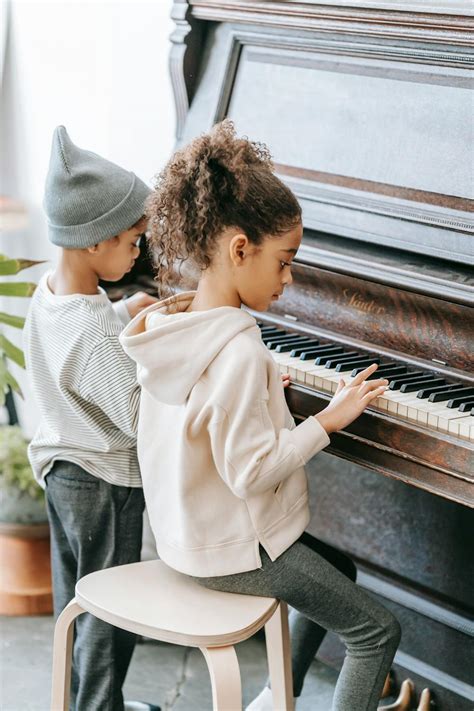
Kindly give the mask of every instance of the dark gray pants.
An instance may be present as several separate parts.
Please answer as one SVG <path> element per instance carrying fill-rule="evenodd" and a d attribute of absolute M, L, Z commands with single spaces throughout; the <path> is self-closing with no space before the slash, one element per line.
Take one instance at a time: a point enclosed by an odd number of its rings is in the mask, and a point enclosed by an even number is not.
<path fill-rule="evenodd" d="M 51 547 L 54 607 L 56 617 L 75 595 L 75 582 L 89 573 L 110 567 L 139 561 L 142 536 L 142 519 L 144 501 L 142 489 L 114 486 L 85 472 L 80 466 L 67 462 L 56 462 L 46 478 L 46 499 L 51 531 Z M 135 644 L 135 635 L 107 624 L 86 613 L 77 618 L 73 655 L 73 664 L 71 686 L 71 711 L 123 711 L 122 687 Z"/>
<path fill-rule="evenodd" d="M 346 657 L 336 686 L 333 704 L 333 711 L 376 711 L 383 686 L 400 639 L 400 627 L 393 615 L 355 584 L 355 567 L 345 555 L 305 533 L 273 563 L 261 547 L 262 568 L 249 572 L 212 578 L 194 578 L 198 583 L 216 590 L 246 594 L 276 597 L 288 603 L 293 609 L 290 618 L 294 696 L 300 695 L 305 675 L 327 630 L 337 633 L 346 645 Z"/>

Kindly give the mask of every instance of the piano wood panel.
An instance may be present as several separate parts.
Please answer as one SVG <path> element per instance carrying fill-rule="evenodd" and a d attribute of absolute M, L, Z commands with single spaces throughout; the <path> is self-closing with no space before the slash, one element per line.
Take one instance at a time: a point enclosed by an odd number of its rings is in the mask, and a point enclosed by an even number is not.
<path fill-rule="evenodd" d="M 323 452 L 308 465 L 312 515 L 309 532 L 348 553 L 356 560 L 360 573 L 359 584 L 375 593 L 382 603 L 392 609 L 402 624 L 402 639 L 394 667 L 399 681 L 409 676 L 414 679 L 418 693 L 426 686 L 434 689 L 437 707 L 443 711 L 471 711 L 473 702 L 472 667 L 474 663 L 474 613 L 471 581 L 474 575 L 474 544 L 470 532 L 474 525 L 474 511 L 423 491 L 409 488 L 393 479 L 386 479 L 357 465 Z M 333 639 L 321 651 L 321 658 L 337 666 L 342 663 L 343 648 Z M 424 660 L 423 675 L 417 665 L 417 660 Z"/>
<path fill-rule="evenodd" d="M 364 342 L 365 347 L 383 347 L 403 353 L 405 357 L 416 356 L 429 362 L 434 361 L 467 374 L 474 372 L 474 309 L 468 306 L 430 297 L 356 277 L 338 273 L 297 262 L 293 268 L 294 285 L 272 307 L 272 312 L 283 316 L 287 314 L 297 316 L 299 321 L 338 333 Z"/>

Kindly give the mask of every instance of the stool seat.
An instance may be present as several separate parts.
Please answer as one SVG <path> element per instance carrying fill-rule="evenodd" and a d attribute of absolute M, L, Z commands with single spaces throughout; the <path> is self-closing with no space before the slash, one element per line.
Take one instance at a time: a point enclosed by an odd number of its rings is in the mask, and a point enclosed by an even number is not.
<path fill-rule="evenodd" d="M 198 647 L 233 645 L 248 638 L 258 631 L 273 614 L 279 603 L 275 598 L 259 597 L 214 591 L 203 587 L 188 577 L 172 569 L 160 560 L 154 560 L 111 568 L 92 573 L 82 578 L 76 585 L 76 601 L 84 610 L 109 623 L 140 635 L 176 644 Z"/>

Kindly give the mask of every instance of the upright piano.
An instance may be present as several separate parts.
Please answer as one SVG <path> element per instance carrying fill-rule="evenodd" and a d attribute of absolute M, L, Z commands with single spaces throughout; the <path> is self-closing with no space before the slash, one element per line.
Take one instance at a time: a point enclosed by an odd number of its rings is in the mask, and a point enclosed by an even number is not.
<path fill-rule="evenodd" d="M 474 366 L 473 118 L 472 113 L 473 11 L 464 2 L 427 2 L 364 1 L 175 0 L 170 69 L 177 109 L 177 145 L 181 145 L 226 117 L 234 120 L 238 133 L 269 144 L 279 176 L 293 189 L 303 207 L 304 239 L 293 268 L 294 283 L 267 313 L 257 315 L 263 338 L 282 369 L 293 377 L 286 396 L 296 420 L 324 409 L 341 376 L 348 382 L 363 367 L 376 360 L 390 382 L 390 390 L 346 430 L 332 436 L 329 448 L 310 463 L 309 472 L 313 516 L 309 532 L 352 555 L 359 568 L 358 582 L 391 609 L 402 624 L 403 638 L 393 667 L 395 688 L 410 676 L 415 688 L 409 708 L 470 711 L 474 708 Z M 155 289 L 146 253 L 124 286 Z M 321 659 L 337 667 L 343 658 L 340 644 L 329 635 L 320 652 Z M 426 687 L 430 690 L 419 707 L 420 693 Z"/>

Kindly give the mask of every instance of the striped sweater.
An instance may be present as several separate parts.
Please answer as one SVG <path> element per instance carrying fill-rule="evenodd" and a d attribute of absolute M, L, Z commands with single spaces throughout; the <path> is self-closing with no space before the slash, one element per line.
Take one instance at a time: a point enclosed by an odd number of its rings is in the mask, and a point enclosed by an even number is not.
<path fill-rule="evenodd" d="M 40 425 L 29 447 L 29 457 L 36 478 L 41 484 L 56 460 L 64 460 L 77 464 L 91 474 L 113 484 L 140 488 L 141 482 L 136 451 L 136 431 L 140 393 L 140 389 L 136 379 L 136 366 L 123 351 L 118 339 L 121 330 L 129 319 L 127 310 L 123 302 L 113 306 L 104 291 L 100 289 L 97 295 L 54 295 L 49 288 L 47 274 L 42 278 L 32 299 L 24 331 L 24 346 L 27 369 L 40 416 Z"/>

